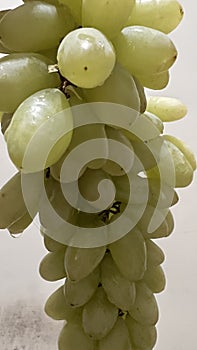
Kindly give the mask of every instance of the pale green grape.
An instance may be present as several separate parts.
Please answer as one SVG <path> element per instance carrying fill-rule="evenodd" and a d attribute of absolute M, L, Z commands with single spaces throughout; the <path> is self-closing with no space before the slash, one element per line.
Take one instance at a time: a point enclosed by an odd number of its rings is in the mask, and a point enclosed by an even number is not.
<path fill-rule="evenodd" d="M 168 85 L 170 77 L 169 72 L 168 70 L 161 72 L 150 75 L 138 75 L 138 78 L 142 85 L 147 88 L 155 90 L 159 90 L 163 89 Z"/>
<path fill-rule="evenodd" d="M 135 284 L 131 282 L 122 275 L 115 264 L 110 254 L 107 254 L 103 260 L 101 264 L 101 282 L 104 290 L 105 290 L 107 297 L 111 303 L 115 304 L 116 306 L 122 310 L 128 310 L 135 301 Z"/>
<path fill-rule="evenodd" d="M 140 100 L 139 95 L 134 79 L 125 68 L 124 68 L 119 64 L 117 62 L 110 76 L 105 80 L 104 84 L 95 88 L 91 89 L 83 89 L 82 91 L 84 97 L 87 102 L 108 102 L 115 103 L 130 107 L 135 110 L 140 111 Z"/>
<path fill-rule="evenodd" d="M 104 255 L 106 250 L 106 247 L 91 248 L 83 248 L 71 247 L 69 246 L 66 251 L 65 258 L 65 269 L 70 280 L 75 281 L 77 282 L 86 277 L 97 267 L 103 258 Z"/>
<path fill-rule="evenodd" d="M 145 93 L 144 88 L 138 79 L 134 76 L 133 75 L 134 82 L 135 80 L 136 88 L 137 88 L 140 100 L 140 113 L 144 113 L 146 109 L 147 104 L 146 97 Z"/>
<path fill-rule="evenodd" d="M 45 234 L 44 235 L 44 245 L 46 249 L 50 252 L 54 252 L 59 250 L 65 247 L 66 246 L 53 239 Z"/>
<path fill-rule="evenodd" d="M 18 172 L 1 188 L 0 193 L 0 208 L 1 206 L 0 215 L 0 228 L 3 229 L 15 224 L 21 220 L 25 217 L 25 220 L 28 216 L 28 211 L 25 203 L 24 196 L 22 188 L 21 179 L 21 174 Z M 38 204 L 40 196 L 40 193 L 34 192 L 36 193 L 35 198 L 32 198 L 32 209 L 34 209 L 34 214 L 32 210 L 32 217 L 34 217 L 38 210 Z"/>
<path fill-rule="evenodd" d="M 83 88 L 93 88 L 97 86 L 102 85 L 111 73 L 114 67 L 116 58 L 114 49 L 112 45 L 108 40 L 101 32 L 94 28 L 80 28 L 69 33 L 62 41 L 58 49 L 57 57 L 59 70 L 64 77 L 71 82 L 76 85 Z"/>
<path fill-rule="evenodd" d="M 66 302 L 64 292 L 64 286 L 61 286 L 50 295 L 45 304 L 45 305 L 44 309 L 46 314 L 50 317 L 55 320 L 61 320 L 74 321 L 80 319 L 82 315 L 82 308 L 79 308 L 75 309 L 69 306 Z"/>
<path fill-rule="evenodd" d="M 115 188 L 109 175 L 105 173 L 102 169 L 93 170 L 88 168 L 79 180 L 78 182 L 79 188 L 79 190 L 84 199 L 88 201 L 90 206 L 93 206 L 97 211 L 101 211 L 105 209 L 113 203 L 115 191 Z M 99 183 L 101 186 L 100 190 L 99 188 Z M 110 187 L 109 185 L 109 180 L 111 185 Z M 80 201 L 79 203 L 79 209 L 80 207 Z M 83 202 L 82 204 L 82 210 L 83 208 Z"/>
<path fill-rule="evenodd" d="M 154 207 L 161 208 L 167 208 L 177 203 L 178 201 L 178 196 L 174 189 L 172 187 L 165 183 L 160 182 L 158 179 L 149 179 L 149 204 Z"/>
<path fill-rule="evenodd" d="M 196 170 L 196 161 L 195 156 L 189 146 L 183 141 L 178 138 L 171 135 L 164 135 L 164 138 L 169 141 L 173 144 L 182 152 L 194 171 Z"/>
<path fill-rule="evenodd" d="M 146 110 L 144 114 L 145 118 L 146 118 L 153 123 L 155 127 L 159 130 L 160 134 L 162 134 L 164 130 L 164 125 L 160 118 L 159 118 L 154 114 L 147 111 Z"/>
<path fill-rule="evenodd" d="M 110 38 L 116 36 L 121 30 L 124 26 L 128 18 L 134 4 L 134 0 L 121 0 L 121 2 L 117 0 L 111 0 L 107 1 L 103 0 L 98 1 L 96 0 L 83 0 L 82 5 L 82 25 L 89 27 L 94 27 L 100 30 L 107 36 Z"/>
<path fill-rule="evenodd" d="M 174 222 L 173 217 L 170 211 L 171 210 L 164 209 L 160 209 L 150 206 L 152 205 L 147 205 L 147 206 L 142 216 L 138 222 L 138 226 L 140 229 L 142 233 L 145 238 L 160 238 L 169 236 L 172 232 L 174 228 Z M 135 213 L 135 211 L 134 210 L 133 213 L 133 217 Z M 153 215 L 154 213 L 154 219 L 153 217 L 152 219 Z"/>
<path fill-rule="evenodd" d="M 64 291 L 66 302 L 69 306 L 74 307 L 79 307 L 86 304 L 90 299 L 93 295 L 95 293 L 100 281 L 100 272 L 99 268 L 96 268 L 95 270 L 86 277 L 80 280 L 81 281 L 74 282 L 67 278 L 65 282 Z"/>
<path fill-rule="evenodd" d="M 136 283 L 136 297 L 134 305 L 133 305 L 129 311 L 130 316 L 133 318 L 142 325 L 155 325 L 158 320 L 158 309 L 156 300 L 153 293 L 152 292 L 146 285 L 146 284 L 140 281 Z"/>
<path fill-rule="evenodd" d="M 14 114 L 10 124 L 4 135 L 7 143 L 8 151 L 10 158 L 17 167 L 27 172 L 35 172 L 48 167 L 59 159 L 65 151 L 71 141 L 73 124 L 71 111 L 69 109 L 69 104 L 64 94 L 57 89 L 51 89 L 53 88 L 39 91 L 26 99 L 17 109 Z M 65 132 L 63 136 L 63 131 Z"/>
<path fill-rule="evenodd" d="M 119 317 L 116 322 L 114 326 L 108 335 L 99 341 L 98 350 L 112 350 L 110 349 L 117 350 L 132 350 L 130 342 L 128 330 L 126 326 L 125 321 L 121 318 Z"/>
<path fill-rule="evenodd" d="M 161 266 L 155 266 L 157 267 L 153 267 L 149 268 L 146 270 L 144 275 L 142 281 L 146 283 L 146 284 L 153 293 L 159 293 L 165 289 L 166 281 L 165 277 L 164 272 Z"/>
<path fill-rule="evenodd" d="M 4 134 L 10 123 L 13 116 L 13 113 L 2 113 L 1 122 L 1 130 L 2 134 Z"/>
<path fill-rule="evenodd" d="M 103 165 L 102 169 L 107 173 L 113 176 L 121 176 L 130 171 L 132 167 L 134 159 L 134 153 L 130 142 L 124 134 L 119 130 L 109 126 L 106 126 L 106 132 L 108 139 L 114 140 L 116 144 L 109 142 L 108 151 L 108 158 L 105 164 Z M 119 163 L 120 155 L 122 155 L 121 164 Z M 117 155 L 117 151 L 118 153 L 118 158 Z M 122 148 L 121 146 L 122 143 Z"/>
<path fill-rule="evenodd" d="M 77 25 L 81 25 L 82 21 L 82 0 L 55 0 L 61 4 L 68 6 L 75 21 Z"/>
<path fill-rule="evenodd" d="M 61 39 L 76 26 L 68 8 L 61 6 L 55 6 L 44 2 L 32 1 L 33 2 L 28 2 L 8 12 L 2 19 L 0 23 L 1 40 L 3 45 L 9 49 L 18 52 L 34 52 L 57 47 Z"/>
<path fill-rule="evenodd" d="M 66 277 L 66 273 L 64 267 L 64 259 L 66 248 L 66 247 L 60 250 L 53 252 L 48 253 L 42 260 L 39 267 L 39 272 L 41 276 L 41 277 L 48 281 L 56 281 L 65 277 Z"/>
<path fill-rule="evenodd" d="M 23 216 L 21 217 L 16 221 L 14 222 L 9 226 L 7 227 L 8 231 L 12 234 L 19 234 L 23 232 L 32 222 L 33 220 L 31 216 L 30 216 L 28 212 Z"/>
<path fill-rule="evenodd" d="M 147 252 L 147 268 L 150 268 L 155 267 L 162 264 L 164 262 L 165 256 L 163 252 L 159 246 L 156 243 L 149 239 L 147 239 L 145 240 Z"/>
<path fill-rule="evenodd" d="M 146 202 L 148 198 L 148 192 L 147 194 L 148 188 L 148 184 L 146 179 L 143 179 L 135 174 L 132 178 L 130 185 L 128 181 L 127 175 L 126 175 L 119 177 L 113 177 L 113 181 L 115 185 L 116 189 L 116 199 L 126 204 L 129 200 L 134 204 L 142 204 Z M 130 200 L 129 198 L 130 195 Z"/>
<path fill-rule="evenodd" d="M 58 47 L 54 48 L 48 49 L 47 50 L 43 50 L 39 51 L 39 55 L 40 54 L 46 57 L 51 60 L 54 64 L 57 62 L 57 51 Z M 32 0 L 34 1 L 36 0 Z"/>
<path fill-rule="evenodd" d="M 7 112 L 14 112 L 20 104 L 28 97 L 37 91 L 45 88 L 49 88 L 58 87 L 61 82 L 59 77 L 57 73 L 53 73 L 49 74 L 48 69 L 48 65 L 52 63 L 52 61 L 42 55 L 34 53 L 14 53 L 0 59 L 1 68 L 0 73 L 0 110 Z"/>
<path fill-rule="evenodd" d="M 140 25 L 153 28 L 161 31 L 165 33 L 169 33 L 177 27 L 181 21 L 183 16 L 183 9 L 177 0 L 136 0 L 130 16 L 127 22 L 127 25 Z"/>
<path fill-rule="evenodd" d="M 134 141 L 142 141 L 146 142 L 147 140 L 150 141 L 157 138 L 160 134 L 160 130 L 154 122 L 150 121 L 150 117 L 149 119 L 146 114 L 140 114 L 132 124 L 129 131 L 127 130 L 122 130 L 123 134 L 131 141 L 131 143 Z"/>
<path fill-rule="evenodd" d="M 175 47 L 171 40 L 168 37 L 168 36 L 161 32 L 147 27 L 139 26 L 130 26 L 124 28 L 121 32 L 113 41 L 114 46 L 116 50 L 117 59 L 119 63 L 123 65 L 130 73 L 136 75 L 136 76 L 140 75 L 153 74 L 165 71 L 169 69 L 174 62 L 177 56 L 177 52 Z"/>
<path fill-rule="evenodd" d="M 84 332 L 79 321 L 77 322 L 68 322 L 63 328 L 59 336 L 58 343 L 58 349 L 61 350 L 67 350 L 65 349 L 72 350 L 79 350 L 77 349 L 84 350 L 94 350 L 95 348 L 95 342 L 89 337 Z"/>
<path fill-rule="evenodd" d="M 128 315 L 125 322 L 128 328 L 129 333 L 131 342 L 134 347 L 134 349 L 144 350 L 148 349 L 152 349 L 156 343 L 157 335 L 156 327 L 151 325 L 143 325 L 137 322 L 132 318 Z"/>
<path fill-rule="evenodd" d="M 147 101 L 147 111 L 152 113 L 159 117 L 163 122 L 168 122 L 177 120 L 181 119 L 186 115 L 187 111 L 187 109 L 185 105 L 179 100 L 175 98 L 168 97 L 154 96 L 148 96 Z"/>
<path fill-rule="evenodd" d="M 82 317 L 83 327 L 85 332 L 95 340 L 99 340 L 103 338 L 111 331 L 114 326 L 118 316 L 118 309 L 115 305 L 111 304 L 107 298 L 105 293 L 102 287 L 99 287 L 96 292 L 90 300 L 84 307 Z"/>
<path fill-rule="evenodd" d="M 142 235 L 138 229 L 134 228 L 125 236 L 119 240 L 109 245 L 110 252 L 118 268 L 124 277 L 130 280 L 131 282 L 139 280 L 142 278 L 146 269 L 146 247 L 144 239 Z"/>

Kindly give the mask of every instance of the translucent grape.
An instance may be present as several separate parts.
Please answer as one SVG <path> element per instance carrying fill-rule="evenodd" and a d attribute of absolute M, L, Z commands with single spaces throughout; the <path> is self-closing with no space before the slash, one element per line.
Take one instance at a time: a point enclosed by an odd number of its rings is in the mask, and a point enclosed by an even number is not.
<path fill-rule="evenodd" d="M 106 35 L 110 38 L 116 36 L 121 30 L 124 26 L 126 22 L 134 4 L 134 0 L 124 0 L 120 1 L 112 0 L 107 1 L 103 0 L 98 1 L 96 0 L 83 0 L 82 11 L 82 25 L 89 27 L 94 27 L 102 31 Z"/>
<path fill-rule="evenodd" d="M 150 75 L 138 75 L 138 78 L 143 86 L 147 88 L 155 90 L 159 90 L 163 89 L 168 85 L 170 77 L 169 72 L 168 70 L 161 72 Z"/>
<path fill-rule="evenodd" d="M 146 284 L 140 281 L 136 283 L 136 297 L 134 305 L 133 305 L 129 311 L 130 316 L 136 320 L 136 321 L 142 325 L 155 325 L 158 320 L 158 309 L 155 297 L 151 290 L 146 286 Z"/>
<path fill-rule="evenodd" d="M 146 284 L 153 293 L 159 293 L 165 289 L 166 282 L 164 272 L 161 266 L 156 266 L 146 270 L 144 275 L 142 281 L 146 283 Z"/>
<path fill-rule="evenodd" d="M 118 268 L 125 278 L 129 279 L 132 282 L 141 279 L 146 269 L 146 247 L 144 239 L 142 235 L 138 229 L 136 227 L 125 236 L 119 240 L 109 245 L 110 252 Z"/>
<path fill-rule="evenodd" d="M 50 252 L 54 252 L 59 250 L 65 247 L 65 246 L 57 241 L 56 241 L 50 237 L 45 234 L 44 235 L 44 244 L 46 249 Z"/>
<path fill-rule="evenodd" d="M 114 304 L 122 310 L 128 310 L 134 302 L 136 293 L 135 292 L 135 284 L 126 279 L 119 271 L 112 258 L 108 253 L 103 260 L 101 264 L 101 282 L 104 289 L 110 302 Z"/>
<path fill-rule="evenodd" d="M 187 111 L 187 109 L 185 105 L 179 100 L 175 98 L 158 96 L 149 96 L 147 99 L 147 111 L 148 111 L 154 114 L 160 118 L 163 122 L 168 122 L 177 120 L 181 119 L 186 115 Z"/>
<path fill-rule="evenodd" d="M 99 268 L 96 268 L 95 270 L 86 277 L 80 280 L 81 281 L 74 282 L 67 278 L 65 282 L 64 291 L 67 305 L 68 304 L 72 307 L 79 307 L 87 303 L 93 295 L 95 293 L 100 281 L 100 272 Z"/>
<path fill-rule="evenodd" d="M 26 99 L 17 109 L 14 114 L 10 124 L 4 135 L 6 140 L 9 154 L 11 159 L 16 166 L 17 167 L 27 172 L 35 172 L 48 167 L 59 159 L 65 151 L 71 140 L 73 123 L 68 101 L 63 93 L 57 89 L 46 89 L 37 92 Z M 26 156 L 27 148 L 29 153 L 28 157 Z M 63 129 L 65 133 L 62 137 Z M 31 141 L 33 145 L 29 146 Z"/>
<path fill-rule="evenodd" d="M 114 49 L 112 45 L 108 40 L 101 32 L 94 28 L 80 28 L 69 33 L 62 41 L 59 47 L 57 57 L 59 69 L 62 75 L 68 80 L 79 87 L 88 88 L 92 88 L 103 84 L 105 80 L 109 77 L 114 67 L 116 58 Z"/>
<path fill-rule="evenodd" d="M 155 326 L 143 325 L 137 322 L 132 318 L 128 315 L 126 319 L 126 322 L 130 336 L 131 342 L 134 346 L 134 350 L 136 346 L 138 350 L 139 349 L 152 349 L 154 346 L 156 342 L 157 336 L 156 328 Z"/>
<path fill-rule="evenodd" d="M 177 56 L 177 52 L 175 47 L 171 40 L 168 37 L 168 36 L 161 32 L 147 27 L 139 26 L 131 26 L 124 28 L 121 32 L 113 41 L 114 46 L 116 50 L 117 61 L 125 67 L 132 74 L 136 75 L 136 76 L 140 75 L 153 74 L 165 71 L 169 69 L 175 61 Z"/>
<path fill-rule="evenodd" d="M 82 0 L 55 0 L 61 4 L 68 6 L 75 21 L 77 25 L 81 25 L 82 21 Z"/>
<path fill-rule="evenodd" d="M 51 252 L 46 255 L 41 262 L 39 268 L 39 272 L 42 278 L 43 278 L 48 281 L 56 281 L 65 277 L 66 276 L 66 272 L 64 268 L 64 259 L 66 247 L 55 252 Z"/>
<path fill-rule="evenodd" d="M 0 59 L 1 68 L 0 73 L 0 110 L 7 112 L 14 112 L 20 104 L 28 97 L 37 91 L 46 88 L 51 88 L 58 87 L 61 82 L 59 77 L 57 73 L 53 73 L 49 74 L 48 69 L 48 65 L 53 62 L 42 55 L 30 53 L 26 54 L 20 53 L 14 53 Z"/>
<path fill-rule="evenodd" d="M 92 89 L 83 89 L 83 93 L 84 99 L 88 102 L 108 102 L 121 104 L 129 107 L 135 110 L 140 111 L 140 101 L 139 94 L 135 82 L 133 78 L 126 69 L 121 66 L 120 64 L 116 64 L 111 74 L 102 86 L 97 87 Z"/>
<path fill-rule="evenodd" d="M 82 248 L 68 247 L 66 251 L 65 258 L 65 267 L 68 277 L 73 281 L 79 281 L 87 276 L 96 268 L 103 258 L 104 255 L 106 250 L 106 247 L 91 248 Z"/>
<path fill-rule="evenodd" d="M 61 39 L 70 31 L 74 29 L 75 25 L 72 17 L 68 8 L 61 6 L 55 6 L 45 2 L 35 1 L 28 2 L 8 12 L 1 20 L 0 25 L 1 40 L 3 45 L 9 49 L 18 52 L 35 52 L 41 50 L 57 47 Z"/>
<path fill-rule="evenodd" d="M 108 300 L 104 291 L 102 287 L 99 287 L 96 292 L 93 296 L 91 300 L 84 306 L 83 313 L 82 317 L 83 327 L 86 333 L 94 339 L 98 340 L 106 336 L 112 329 L 117 319 L 118 315 L 118 310 L 115 305 L 111 304 Z"/>
<path fill-rule="evenodd" d="M 177 0 L 136 0 L 130 16 L 127 22 L 127 25 L 140 25 L 153 28 L 161 31 L 167 34 L 173 30 L 178 26 L 182 19 L 184 13 L 182 7 Z"/>
<path fill-rule="evenodd" d="M 12 234 L 19 234 L 23 232 L 32 222 L 33 220 L 31 216 L 30 216 L 28 212 L 23 216 L 19 218 L 19 219 L 14 222 L 9 226 L 7 228 L 11 235 Z"/>
<path fill-rule="evenodd" d="M 112 350 L 110 349 L 117 350 L 131 350 L 131 346 L 129 336 L 128 330 L 126 326 L 125 321 L 121 318 L 119 317 L 116 322 L 113 328 L 108 335 L 99 341 L 98 350 Z"/>
<path fill-rule="evenodd" d="M 145 240 L 147 251 L 147 268 L 155 267 L 156 266 L 160 265 L 164 262 L 165 256 L 163 252 L 159 246 L 153 241 L 149 239 L 147 239 Z"/>

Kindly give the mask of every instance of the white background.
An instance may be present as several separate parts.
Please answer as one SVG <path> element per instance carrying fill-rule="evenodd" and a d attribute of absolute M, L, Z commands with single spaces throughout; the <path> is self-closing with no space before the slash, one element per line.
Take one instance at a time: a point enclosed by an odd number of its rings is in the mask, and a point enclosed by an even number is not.
<path fill-rule="evenodd" d="M 57 350 L 56 339 L 59 330 L 60 324 L 47 318 L 42 310 L 44 302 L 49 295 L 60 283 L 54 283 L 50 284 L 39 277 L 38 270 L 39 263 L 46 252 L 43 246 L 42 239 L 37 226 L 33 224 L 18 240 L 10 237 L 7 231 L 1 230 L 0 235 L 0 313 L 1 320 L 0 335 L 0 350 Z M 197 340 L 196 324 L 197 306 L 196 296 L 197 292 L 197 224 L 196 216 L 197 212 L 197 181 L 195 180 L 189 188 L 179 190 L 180 202 L 173 209 L 176 222 L 175 232 L 168 238 L 157 241 L 165 252 L 166 256 L 164 267 L 167 279 L 167 288 L 158 297 L 160 312 L 160 320 L 158 324 L 158 339 L 155 350 L 193 350 Z M 161 95 L 178 97 L 188 106 L 188 116 L 183 120 L 172 123 L 166 128 L 167 132 L 174 134 L 187 142 L 197 155 L 197 143 L 196 138 L 197 122 L 196 118 L 197 104 L 196 91 L 197 71 L 196 67 L 197 57 L 196 43 L 197 29 L 196 14 L 197 6 L 193 0 L 182 0 L 181 2 L 185 10 L 185 16 L 180 26 L 171 35 L 179 52 L 178 60 L 171 70 L 171 80 L 167 88 L 159 93 Z M 0 186 L 4 184 L 15 170 L 9 160 L 2 136 L 0 136 Z M 0 9 L 15 7 L 22 2 L 14 0 L 0 0 Z"/>

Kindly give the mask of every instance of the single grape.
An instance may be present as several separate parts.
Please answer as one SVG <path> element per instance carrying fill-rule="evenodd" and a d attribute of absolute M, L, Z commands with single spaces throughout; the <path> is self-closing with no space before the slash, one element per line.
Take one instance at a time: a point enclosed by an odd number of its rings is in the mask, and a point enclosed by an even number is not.
<path fill-rule="evenodd" d="M 77 86 L 85 88 L 92 88 L 103 84 L 105 80 L 109 77 L 114 67 L 116 58 L 114 49 L 112 45 L 106 37 L 101 32 L 94 28 L 81 28 L 73 31 L 64 37 L 58 49 L 57 57 L 59 70 L 64 77 Z"/>
<path fill-rule="evenodd" d="M 196 161 L 194 153 L 192 151 L 188 145 L 183 141 L 178 138 L 171 135 L 164 135 L 165 140 L 167 140 L 174 144 L 184 155 L 194 171 L 196 170 Z"/>
<path fill-rule="evenodd" d="M 13 162 L 18 168 L 27 172 L 35 172 L 48 167 L 59 159 L 65 151 L 71 141 L 73 124 L 71 111 L 69 109 L 69 104 L 64 94 L 57 89 L 51 89 L 53 88 L 41 90 L 27 98 L 17 109 L 14 114 L 11 122 L 4 135 L 6 140 L 9 154 Z"/>
<path fill-rule="evenodd" d="M 165 289 L 166 281 L 164 272 L 161 266 L 157 266 L 155 267 L 149 268 L 146 270 L 144 275 L 142 281 L 146 283 L 146 284 L 153 293 L 159 293 L 163 291 Z"/>
<path fill-rule="evenodd" d="M 60 86 L 61 82 L 58 73 L 48 73 L 48 66 L 53 62 L 46 57 L 42 55 L 34 53 L 14 53 L 0 59 L 1 70 L 0 71 L 0 110 L 7 112 L 14 112 L 20 104 L 28 97 L 37 91 L 47 88 L 54 88 Z"/>
<path fill-rule="evenodd" d="M 153 74 L 151 75 L 138 75 L 138 78 L 143 86 L 147 88 L 155 90 L 159 90 L 163 89 L 168 85 L 170 77 L 169 72 L 168 70 L 162 72 Z"/>
<path fill-rule="evenodd" d="M 0 22 L 1 43 L 8 49 L 18 52 L 34 52 L 57 47 L 61 39 L 70 31 L 74 29 L 75 24 L 68 8 L 61 6 L 56 6 L 40 1 L 32 1 L 15 8 L 7 13 Z"/>
<path fill-rule="evenodd" d="M 167 34 L 172 31 L 178 26 L 182 19 L 184 13 L 182 7 L 177 0 L 136 0 L 130 16 L 127 22 L 127 25 L 140 25 L 153 28 L 158 30 Z"/>
<path fill-rule="evenodd" d="M 148 96 L 147 101 L 147 111 L 152 113 L 159 117 L 163 122 L 167 122 L 174 121 L 181 119 L 186 115 L 187 111 L 187 109 L 185 105 L 179 100 L 175 98 L 159 96 Z"/>
<path fill-rule="evenodd" d="M 134 0 L 122 0 L 121 2 L 116 0 L 111 0 L 107 1 L 103 0 L 98 1 L 96 0 L 83 0 L 82 5 L 82 25 L 85 27 L 94 27 L 98 29 L 102 32 L 108 37 L 111 38 L 117 35 L 125 25 L 134 4 Z"/>
<path fill-rule="evenodd" d="M 152 349 L 156 343 L 157 335 L 156 327 L 151 325 L 143 325 L 134 320 L 133 318 L 128 315 L 126 318 L 126 324 L 128 328 L 129 333 L 131 342 L 134 346 L 134 349 L 140 349 L 138 350 L 145 349 Z"/>
<path fill-rule="evenodd" d="M 112 350 L 110 349 L 117 350 L 131 350 L 131 346 L 129 337 L 129 333 L 125 322 L 121 317 L 119 317 L 116 322 L 114 326 L 107 336 L 100 340 L 98 346 L 98 350 Z"/>
<path fill-rule="evenodd" d="M 66 277 L 66 272 L 64 268 L 64 259 L 66 248 L 67 247 L 62 248 L 62 249 L 55 252 L 51 252 L 46 255 L 42 260 L 39 267 L 39 272 L 42 278 L 48 281 L 56 281 L 65 277 Z"/>
<path fill-rule="evenodd" d="M 172 65 L 176 59 L 177 55 L 176 49 L 173 43 L 167 35 L 157 30 L 150 28 L 142 26 L 130 26 L 124 28 L 118 36 L 113 39 L 113 43 L 115 48 L 117 57 L 117 61 L 125 67 L 132 74 L 137 76 L 149 74 L 149 75 L 159 73 L 168 70 Z"/>
<path fill-rule="evenodd" d="M 78 322 L 72 323 L 74 322 L 69 322 L 65 324 L 59 336 L 58 343 L 58 349 L 61 350 L 69 349 L 70 350 L 78 350 L 76 349 L 85 350 L 94 350 L 95 348 L 95 342 L 86 334 L 82 328 L 81 323 L 79 320 Z"/>

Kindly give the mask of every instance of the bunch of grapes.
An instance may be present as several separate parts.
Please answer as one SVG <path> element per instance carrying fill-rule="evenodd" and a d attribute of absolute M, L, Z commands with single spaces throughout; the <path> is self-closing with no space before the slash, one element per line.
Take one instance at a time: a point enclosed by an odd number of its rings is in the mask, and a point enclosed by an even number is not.
<path fill-rule="evenodd" d="M 38 213 L 40 222 L 40 230 L 48 253 L 40 263 L 40 275 L 49 282 L 64 279 L 63 284 L 48 299 L 45 306 L 46 314 L 56 320 L 66 320 L 58 340 L 58 350 L 151 350 L 155 346 L 157 334 L 158 308 L 154 294 L 163 291 L 165 287 L 165 276 L 161 265 L 164 260 L 164 253 L 153 240 L 168 236 L 173 232 L 174 222 L 170 207 L 179 202 L 176 188 L 188 186 L 192 181 L 196 165 L 195 157 L 187 145 L 176 137 L 164 134 L 164 123 L 183 118 L 187 112 L 185 106 L 178 99 L 155 96 L 146 97 L 144 87 L 156 90 L 162 89 L 169 83 L 169 70 L 177 58 L 176 48 L 167 34 L 177 27 L 183 17 L 183 9 L 176 0 L 41 0 L 25 0 L 23 6 L 0 12 L 0 52 L 6 54 L 0 60 L 0 99 L 1 125 L 10 158 L 17 169 L 17 173 L 0 189 L 0 229 L 8 229 L 11 235 L 16 235 L 24 231 Z"/>

